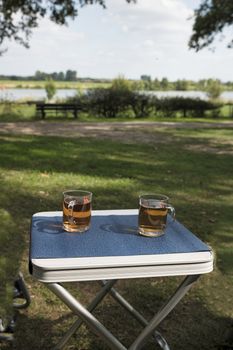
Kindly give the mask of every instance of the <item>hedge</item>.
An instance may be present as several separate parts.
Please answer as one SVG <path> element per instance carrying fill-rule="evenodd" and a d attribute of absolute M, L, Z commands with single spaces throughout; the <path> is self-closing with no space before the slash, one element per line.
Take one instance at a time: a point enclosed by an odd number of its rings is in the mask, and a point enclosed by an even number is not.
<path fill-rule="evenodd" d="M 114 118 L 120 116 L 128 116 L 129 114 L 135 118 L 144 118 L 152 116 L 158 116 L 167 117 L 176 116 L 178 114 L 184 117 L 190 116 L 191 117 L 205 117 L 207 111 L 215 111 L 217 116 L 219 114 L 219 110 L 222 104 L 197 98 L 173 97 L 165 97 L 159 98 L 154 95 L 141 93 L 136 91 L 130 90 L 112 89 L 111 87 L 106 89 L 102 88 L 87 90 L 86 94 L 78 95 L 67 100 L 69 102 L 76 102 L 82 105 L 88 114 L 94 115 L 98 117 Z"/>

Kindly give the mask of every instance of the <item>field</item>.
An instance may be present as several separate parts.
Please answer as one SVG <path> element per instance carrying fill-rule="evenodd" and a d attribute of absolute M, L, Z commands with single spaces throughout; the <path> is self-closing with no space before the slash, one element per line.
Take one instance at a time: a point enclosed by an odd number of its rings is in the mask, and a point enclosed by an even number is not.
<path fill-rule="evenodd" d="M 110 82 L 91 82 L 93 81 L 87 82 L 70 82 L 66 81 L 62 82 L 63 81 L 58 81 L 56 82 L 55 82 L 57 90 L 58 89 L 84 89 L 102 87 L 102 88 L 107 87 L 112 83 Z M 44 89 L 46 82 L 47 81 L 24 81 L 16 80 L 18 81 L 8 80 L 0 80 L 0 89 L 3 88 L 21 88 L 40 89 Z"/>
<path fill-rule="evenodd" d="M 215 269 L 211 274 L 204 275 L 172 313 L 164 320 L 159 329 L 167 339 L 173 350 L 226 349 L 226 333 L 232 324 L 233 256 L 233 228 L 232 224 L 233 198 L 232 190 L 233 184 L 232 174 L 233 170 L 233 129 L 228 127 L 222 129 L 206 128 L 151 128 L 145 127 L 140 130 L 137 139 L 134 132 L 125 130 L 122 138 L 99 138 L 97 133 L 90 136 L 74 138 L 51 136 L 0 135 L 1 149 L 0 155 L 1 181 L 0 199 L 2 204 L 0 237 L 1 249 L 0 272 L 1 278 L 7 280 L 7 295 L 10 295 L 10 283 L 17 270 L 21 270 L 24 274 L 32 299 L 31 306 L 25 311 L 20 311 L 16 328 L 14 350 L 51 349 L 74 319 L 68 310 L 44 286 L 32 279 L 28 272 L 28 250 L 30 219 L 32 214 L 39 211 L 61 210 L 62 191 L 69 188 L 81 188 L 93 191 L 93 209 L 137 208 L 138 204 L 138 195 L 143 192 L 157 192 L 167 194 L 176 210 L 178 219 L 197 235 L 212 247 L 215 253 Z M 181 278 L 173 277 L 166 280 L 161 278 L 144 280 L 138 279 L 118 282 L 118 288 L 126 298 L 149 319 L 153 314 L 177 286 Z M 95 315 L 128 346 L 142 328 L 129 316 L 125 316 L 121 308 L 109 296 L 96 310 Z M 82 326 L 66 348 L 71 350 L 108 350 L 100 339 L 93 336 L 86 327 Z M 97 283 L 81 283 L 69 288 L 86 304 L 99 287 Z M 9 305 L 9 297 L 2 298 L 2 305 Z M 3 342 L 1 349 L 10 350 L 10 346 Z M 155 348 L 151 342 L 144 349 L 151 350 Z"/>

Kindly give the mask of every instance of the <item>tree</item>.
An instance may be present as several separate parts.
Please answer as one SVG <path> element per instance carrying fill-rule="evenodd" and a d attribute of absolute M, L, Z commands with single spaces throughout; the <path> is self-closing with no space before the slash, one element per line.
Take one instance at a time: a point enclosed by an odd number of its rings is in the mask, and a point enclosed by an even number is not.
<path fill-rule="evenodd" d="M 169 83 L 167 78 L 166 77 L 162 78 L 162 79 L 160 83 L 161 88 L 165 90 L 168 89 Z"/>
<path fill-rule="evenodd" d="M 198 9 L 194 11 L 194 16 L 193 33 L 190 39 L 189 43 L 189 47 L 198 51 L 205 47 L 210 45 L 214 40 L 217 34 L 222 32 L 224 28 L 233 24 L 233 0 L 202 0 L 202 1 Z M 233 38 L 228 45 L 228 47 L 233 47 Z"/>
<path fill-rule="evenodd" d="M 58 80 L 60 81 L 64 81 L 65 77 L 64 73 L 62 71 L 58 73 Z"/>
<path fill-rule="evenodd" d="M 151 76 L 149 75 L 141 75 L 140 79 L 143 81 L 151 82 Z"/>
<path fill-rule="evenodd" d="M 182 80 L 177 80 L 175 83 L 175 89 L 179 91 L 184 91 L 188 90 L 188 81 L 184 79 Z"/>
<path fill-rule="evenodd" d="M 153 89 L 158 90 L 160 89 L 160 82 L 158 78 L 155 78 L 153 82 Z"/>
<path fill-rule="evenodd" d="M 38 70 L 38 72 L 37 70 L 34 76 L 34 79 L 40 81 L 41 80 L 45 80 L 45 73 L 42 72 Z"/>
<path fill-rule="evenodd" d="M 0 0 L 0 47 L 8 39 L 12 39 L 29 48 L 29 39 L 33 29 L 37 27 L 41 18 L 47 17 L 52 21 L 60 25 L 65 25 L 69 19 L 73 19 L 77 17 L 79 8 L 87 5 L 98 4 L 105 8 L 106 6 L 106 0 L 30 0 Z M 194 16 L 193 33 L 189 42 L 189 47 L 197 51 L 211 44 L 217 34 L 222 32 L 224 28 L 233 24 L 233 0 L 201 0 L 199 8 L 194 11 Z M 138 0 L 125 0 L 129 3 L 134 3 Z M 233 39 L 228 46 L 233 48 Z M 2 49 L 0 53 L 5 51 Z"/>
<path fill-rule="evenodd" d="M 65 76 L 65 80 L 68 81 L 76 81 L 77 79 L 77 72 L 72 70 L 67 70 Z"/>
<path fill-rule="evenodd" d="M 78 14 L 78 8 L 87 5 L 98 4 L 105 8 L 105 0 L 42 0 L 0 0 L 0 47 L 6 39 L 12 39 L 28 48 L 29 46 L 29 38 L 33 29 L 38 26 L 40 19 L 48 16 L 50 20 L 60 25 L 66 25 L 68 19 L 74 19 Z M 125 0 L 128 2 L 135 2 L 135 0 Z"/>
<path fill-rule="evenodd" d="M 222 92 L 222 86 L 220 81 L 218 80 L 213 80 L 211 78 L 207 85 L 206 92 L 207 90 L 207 95 L 210 99 L 214 100 L 219 98 Z"/>
<path fill-rule="evenodd" d="M 59 80 L 58 79 L 58 73 L 56 72 L 54 72 L 50 74 L 51 79 L 55 81 Z"/>
<path fill-rule="evenodd" d="M 54 82 L 51 78 L 47 80 L 45 85 L 45 89 L 46 91 L 47 97 L 49 101 L 53 98 L 56 93 L 56 87 Z"/>
<path fill-rule="evenodd" d="M 115 91 L 119 91 L 125 93 L 123 92 L 128 92 L 132 90 L 132 85 L 130 81 L 126 79 L 123 75 L 119 75 L 117 78 L 113 79 L 112 83 L 110 88 Z"/>
<path fill-rule="evenodd" d="M 207 80 L 205 79 L 200 79 L 197 83 L 197 85 L 198 89 L 203 91 L 204 90 L 206 89 L 207 84 Z"/>

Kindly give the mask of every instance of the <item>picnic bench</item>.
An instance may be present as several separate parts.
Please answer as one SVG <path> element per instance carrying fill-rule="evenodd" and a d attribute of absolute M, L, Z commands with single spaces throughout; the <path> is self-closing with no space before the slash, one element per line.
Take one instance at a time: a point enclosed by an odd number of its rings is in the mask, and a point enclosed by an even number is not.
<path fill-rule="evenodd" d="M 67 112 L 72 112 L 74 116 L 74 118 L 77 118 L 78 116 L 78 111 L 80 111 L 80 105 L 76 104 L 72 104 L 56 103 L 37 103 L 36 106 L 36 110 L 37 114 L 39 112 L 41 116 L 42 120 L 43 119 L 46 117 L 46 113 L 51 112 L 55 112 L 57 116 L 58 112 L 62 112 L 66 114 L 67 116 Z"/>

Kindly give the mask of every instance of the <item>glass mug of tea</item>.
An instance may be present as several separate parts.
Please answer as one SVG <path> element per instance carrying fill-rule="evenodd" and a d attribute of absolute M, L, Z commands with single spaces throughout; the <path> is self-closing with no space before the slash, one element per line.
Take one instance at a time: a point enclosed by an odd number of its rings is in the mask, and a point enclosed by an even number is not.
<path fill-rule="evenodd" d="M 91 216 L 92 193 L 87 191 L 77 190 L 72 190 L 63 192 L 63 227 L 65 231 L 72 232 L 84 232 L 88 230 L 90 226 Z"/>
<path fill-rule="evenodd" d="M 138 229 L 139 234 L 144 236 L 151 237 L 157 237 L 163 235 L 165 231 L 168 211 L 170 211 L 172 217 L 175 218 L 175 209 L 168 203 L 169 199 L 167 196 L 158 194 L 148 194 L 139 196 L 139 214 L 138 221 L 139 231 Z"/>

